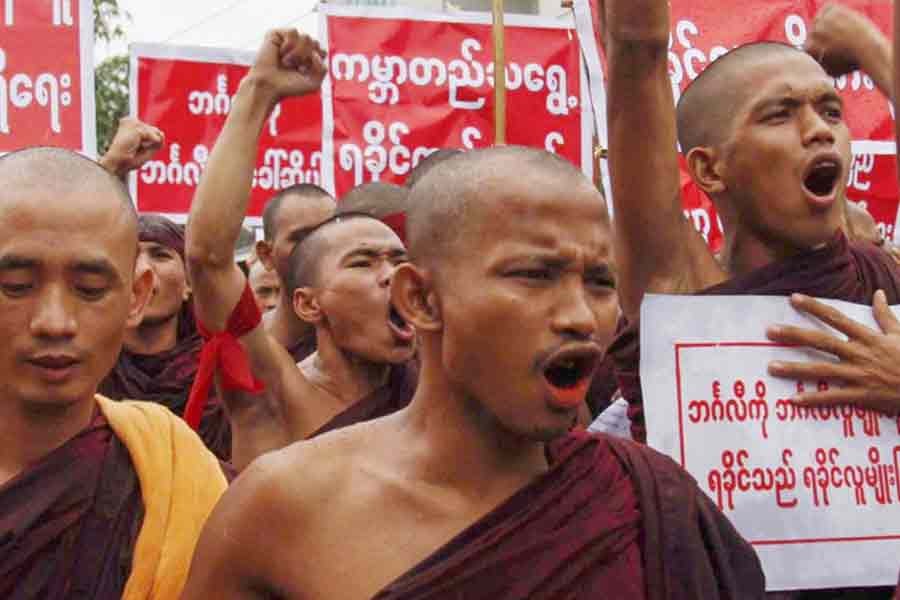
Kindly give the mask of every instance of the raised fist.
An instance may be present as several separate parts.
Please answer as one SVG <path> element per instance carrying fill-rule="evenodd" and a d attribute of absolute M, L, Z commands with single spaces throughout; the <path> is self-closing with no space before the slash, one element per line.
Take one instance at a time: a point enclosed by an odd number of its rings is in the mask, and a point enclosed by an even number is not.
<path fill-rule="evenodd" d="M 874 24 L 862 14 L 844 6 L 832 3 L 825 6 L 816 16 L 807 40 L 805 50 L 833 77 L 838 77 L 859 69 L 866 44 L 879 37 L 880 33 Z"/>
<path fill-rule="evenodd" d="M 163 132 L 157 128 L 130 117 L 120 119 L 118 128 L 107 152 L 99 161 L 102 166 L 115 175 L 122 178 L 130 171 L 138 169 L 149 160 L 162 147 L 165 138 Z"/>
<path fill-rule="evenodd" d="M 275 102 L 287 97 L 303 95 L 316 92 L 320 87 L 326 73 L 325 60 L 326 54 L 315 40 L 307 35 L 299 33 L 296 29 L 279 29 L 268 32 L 248 76 L 265 87 L 269 93 L 273 94 Z"/>

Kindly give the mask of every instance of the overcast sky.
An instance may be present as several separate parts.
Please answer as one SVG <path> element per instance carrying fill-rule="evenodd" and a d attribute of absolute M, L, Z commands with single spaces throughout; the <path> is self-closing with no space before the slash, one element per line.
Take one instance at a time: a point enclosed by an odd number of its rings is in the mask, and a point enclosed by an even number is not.
<path fill-rule="evenodd" d="M 261 41 L 265 31 L 273 27 L 289 25 L 315 36 L 318 28 L 317 13 L 311 12 L 317 0 L 119 0 L 119 5 L 131 14 L 132 19 L 126 27 L 129 42 L 146 42 L 256 49 Z M 125 44 L 106 49 L 102 44 L 97 47 L 98 59 L 112 53 L 126 52 Z"/>

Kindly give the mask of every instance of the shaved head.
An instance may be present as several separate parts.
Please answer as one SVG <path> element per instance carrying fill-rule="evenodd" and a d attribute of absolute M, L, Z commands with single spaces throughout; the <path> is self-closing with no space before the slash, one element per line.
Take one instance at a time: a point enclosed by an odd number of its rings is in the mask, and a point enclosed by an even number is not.
<path fill-rule="evenodd" d="M 368 214 L 359 212 L 347 212 L 332 217 L 310 230 L 295 246 L 290 256 L 290 277 L 287 283 L 291 295 L 298 288 L 315 286 L 319 272 L 319 267 L 323 257 L 331 248 L 329 233 L 335 228 L 355 220 L 362 219 L 382 223 L 377 219 Z"/>
<path fill-rule="evenodd" d="M 802 55 L 812 60 L 802 51 L 781 42 L 759 42 L 738 47 L 712 62 L 689 86 L 679 100 L 677 108 L 677 131 L 682 152 L 685 156 L 695 147 L 716 147 L 726 136 L 733 119 L 742 103 L 753 91 L 741 79 L 749 64 L 781 55 Z"/>
<path fill-rule="evenodd" d="M 97 163 L 73 151 L 52 147 L 35 147 L 12 152 L 0 158 L 0 202 L 9 198 L 11 192 L 17 199 L 27 195 L 30 189 L 39 189 L 43 192 L 66 194 L 79 193 L 92 196 L 107 196 L 118 199 L 124 215 L 137 229 L 137 216 L 136 211 L 125 186 L 121 181 Z"/>
<path fill-rule="evenodd" d="M 405 188 L 411 188 L 437 165 L 457 155 L 462 154 L 463 151 L 455 148 L 442 148 L 430 154 L 418 163 L 415 168 L 411 171 L 404 184 Z"/>
<path fill-rule="evenodd" d="M 291 186 L 282 190 L 268 201 L 262 215 L 264 238 L 268 241 L 272 242 L 278 234 L 279 221 L 278 217 L 283 205 L 289 200 L 307 205 L 313 209 L 324 206 L 326 210 L 333 211 L 335 203 L 333 197 L 325 190 L 317 185 L 304 183 Z M 314 225 L 317 223 L 311 223 L 306 226 Z"/>
<path fill-rule="evenodd" d="M 383 182 L 369 182 L 354 188 L 341 199 L 338 208 L 338 214 L 353 213 L 365 213 L 379 219 L 389 215 L 406 212 L 408 207 L 409 190 L 403 187 Z"/>
<path fill-rule="evenodd" d="M 459 154 L 437 165 L 414 186 L 410 194 L 407 222 L 408 245 L 412 262 L 426 267 L 433 266 L 460 251 L 464 255 L 467 249 L 462 241 L 478 235 L 481 220 L 488 207 L 509 195 L 507 189 L 512 178 L 526 186 L 549 187 L 562 186 L 558 189 L 574 190 L 582 186 L 595 192 L 593 185 L 574 165 L 560 157 L 542 150 L 518 146 L 498 146 Z"/>

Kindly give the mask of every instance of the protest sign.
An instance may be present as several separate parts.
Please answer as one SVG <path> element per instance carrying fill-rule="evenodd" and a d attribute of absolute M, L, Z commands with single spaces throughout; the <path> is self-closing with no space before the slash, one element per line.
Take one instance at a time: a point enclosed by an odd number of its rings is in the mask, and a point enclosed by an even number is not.
<path fill-rule="evenodd" d="M 769 377 L 766 367 L 771 360 L 810 360 L 810 351 L 778 345 L 766 340 L 766 326 L 781 323 L 823 328 L 816 320 L 797 314 L 783 297 L 718 297 L 648 295 L 641 308 L 641 378 L 649 445 L 671 456 L 697 479 L 699 484 L 758 552 L 771 590 L 896 584 L 900 553 L 900 420 L 851 406 L 814 408 L 797 406 L 788 399 L 801 391 L 835 384 L 815 381 L 797 382 Z M 876 329 L 869 307 L 829 301 L 853 318 Z"/>
<path fill-rule="evenodd" d="M 49 0 L 44 2 L 5 0 L 0 7 L 0 29 L 4 33 L 0 45 L 0 153 L 36 145 L 65 147 L 92 157 L 96 156 L 96 126 L 93 69 L 93 18 L 91 0 Z"/>
<path fill-rule="evenodd" d="M 334 187 L 339 196 L 358 184 L 370 181 L 401 182 L 426 155 L 441 147 L 482 148 L 493 144 L 493 97 L 494 71 L 489 14 L 428 14 L 405 9 L 363 9 L 324 5 L 321 38 L 329 50 L 330 75 L 323 86 L 325 129 L 323 148 L 326 165 L 333 165 Z M 510 15 L 506 19 L 507 143 L 544 148 L 565 157 L 591 175 L 592 125 L 578 46 L 568 18 L 563 21 Z"/>
<path fill-rule="evenodd" d="M 185 219 L 202 172 L 231 107 L 240 82 L 253 62 L 254 53 L 224 49 L 140 44 L 131 46 L 131 109 L 132 115 L 163 130 L 166 136 L 165 145 L 154 159 L 146 164 L 132 179 L 132 191 L 140 211 L 165 213 L 177 220 Z M 316 94 L 284 101 L 273 109 L 261 136 L 248 213 L 250 222 L 258 224 L 264 203 L 280 190 L 299 183 L 321 183 L 321 98 Z"/>

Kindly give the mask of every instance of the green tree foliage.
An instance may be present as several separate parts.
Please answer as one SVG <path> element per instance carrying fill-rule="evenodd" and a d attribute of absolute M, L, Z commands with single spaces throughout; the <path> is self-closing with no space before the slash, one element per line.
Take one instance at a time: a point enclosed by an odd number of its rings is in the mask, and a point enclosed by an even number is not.
<path fill-rule="evenodd" d="M 98 153 L 102 155 L 107 149 L 121 117 L 127 115 L 129 110 L 128 90 L 129 61 L 128 56 L 123 54 L 109 57 L 95 67 L 95 81 Z M 93 9 L 95 24 L 95 36 L 98 41 L 109 43 L 125 39 L 124 27 L 130 16 L 119 7 L 117 0 L 93 0 Z"/>

